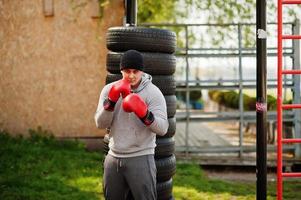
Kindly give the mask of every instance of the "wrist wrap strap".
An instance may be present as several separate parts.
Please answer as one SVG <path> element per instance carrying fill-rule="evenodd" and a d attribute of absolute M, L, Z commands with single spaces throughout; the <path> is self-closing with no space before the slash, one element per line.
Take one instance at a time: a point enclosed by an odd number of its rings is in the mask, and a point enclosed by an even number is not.
<path fill-rule="evenodd" d="M 152 112 L 148 111 L 147 110 L 147 114 L 142 118 L 139 119 L 144 123 L 144 124 L 148 126 L 152 124 L 154 120 L 154 116 Z"/>
<path fill-rule="evenodd" d="M 112 111 L 110 112 L 114 111 L 114 109 L 116 102 L 111 101 L 108 97 L 104 102 L 103 105 L 104 109 L 108 111 Z"/>

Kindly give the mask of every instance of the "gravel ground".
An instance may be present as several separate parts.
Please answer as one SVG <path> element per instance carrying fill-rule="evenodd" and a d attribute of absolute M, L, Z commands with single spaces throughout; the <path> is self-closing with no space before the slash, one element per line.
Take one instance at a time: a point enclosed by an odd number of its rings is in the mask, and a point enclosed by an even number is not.
<path fill-rule="evenodd" d="M 211 167 L 207 166 L 203 168 L 208 178 L 212 179 L 216 179 L 228 181 L 250 182 L 256 182 L 256 172 L 255 168 L 237 167 Z M 275 182 L 276 180 L 276 172 L 271 171 L 270 169 L 267 176 L 267 180 L 271 182 Z"/>

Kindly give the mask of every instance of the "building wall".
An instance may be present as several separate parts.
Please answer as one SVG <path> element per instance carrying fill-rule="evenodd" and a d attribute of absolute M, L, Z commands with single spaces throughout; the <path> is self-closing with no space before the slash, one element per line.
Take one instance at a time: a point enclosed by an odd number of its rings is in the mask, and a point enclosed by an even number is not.
<path fill-rule="evenodd" d="M 21 134 L 26 135 L 29 128 L 36 129 L 39 125 L 43 129 L 51 131 L 56 137 L 89 137 L 100 136 L 104 134 L 104 130 L 99 130 L 95 127 L 94 116 L 100 92 L 104 85 L 106 72 L 105 63 L 107 51 L 105 41 L 105 33 L 109 27 L 122 25 L 124 11 L 123 0 L 109 0 L 104 6 L 102 12 L 97 12 L 97 0 L 0 0 L 0 129 L 6 130 L 12 134 Z M 45 12 L 53 5 L 53 16 L 45 16 Z M 94 18 L 98 13 L 102 13 L 102 17 Z"/>

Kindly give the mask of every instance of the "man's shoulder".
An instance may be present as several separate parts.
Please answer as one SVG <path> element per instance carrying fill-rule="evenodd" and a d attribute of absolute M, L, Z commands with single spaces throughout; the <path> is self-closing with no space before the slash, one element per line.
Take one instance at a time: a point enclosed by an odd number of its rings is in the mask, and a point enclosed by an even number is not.
<path fill-rule="evenodd" d="M 149 90 L 149 92 L 160 93 L 162 94 L 161 90 L 154 84 L 151 82 L 150 82 L 147 87 L 147 90 Z"/>
<path fill-rule="evenodd" d="M 104 86 L 102 90 L 105 90 L 103 91 L 110 89 L 112 86 L 116 81 L 109 83 L 105 85 Z"/>

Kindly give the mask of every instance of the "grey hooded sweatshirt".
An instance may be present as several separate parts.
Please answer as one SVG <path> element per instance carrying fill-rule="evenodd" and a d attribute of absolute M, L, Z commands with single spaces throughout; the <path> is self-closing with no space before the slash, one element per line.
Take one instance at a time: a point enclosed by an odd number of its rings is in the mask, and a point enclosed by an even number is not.
<path fill-rule="evenodd" d="M 115 157 L 130 157 L 154 154 L 156 134 L 163 135 L 167 132 L 168 127 L 166 101 L 163 95 L 159 89 L 151 82 L 152 78 L 151 75 L 144 73 L 138 88 L 131 92 L 136 93 L 146 102 L 149 110 L 154 114 L 154 120 L 151 125 L 147 126 L 133 113 L 128 113 L 124 111 L 121 104 L 122 102 L 122 97 L 120 97 L 116 104 L 113 112 L 108 111 L 103 109 L 103 103 L 107 96 L 114 82 L 109 84 L 104 87 L 100 95 L 98 106 L 95 115 L 95 120 L 97 128 L 106 128 L 110 129 L 109 140 L 109 145 L 110 149 L 108 153 Z"/>

